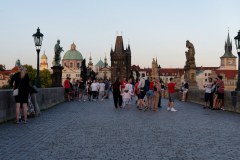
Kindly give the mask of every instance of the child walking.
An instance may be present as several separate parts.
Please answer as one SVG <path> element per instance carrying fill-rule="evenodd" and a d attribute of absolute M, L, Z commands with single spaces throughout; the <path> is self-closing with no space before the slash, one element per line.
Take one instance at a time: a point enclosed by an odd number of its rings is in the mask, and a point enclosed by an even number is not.
<path fill-rule="evenodd" d="M 127 87 L 126 89 L 125 87 L 124 92 L 122 92 L 121 97 L 122 95 L 123 103 L 122 108 L 129 107 L 130 107 L 131 101 L 131 97 L 133 94 L 131 91 L 130 93 Z"/>

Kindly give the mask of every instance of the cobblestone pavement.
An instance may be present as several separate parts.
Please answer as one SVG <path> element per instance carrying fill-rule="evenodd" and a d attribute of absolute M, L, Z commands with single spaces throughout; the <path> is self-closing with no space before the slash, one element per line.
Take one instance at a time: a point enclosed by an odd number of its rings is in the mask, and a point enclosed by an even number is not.
<path fill-rule="evenodd" d="M 51 160 L 60 159 L 64 160 L 77 159 L 103 159 L 101 160 L 116 159 L 124 160 L 131 159 L 150 159 L 173 160 L 222 160 L 233 160 L 240 159 L 240 115 L 235 113 L 220 111 L 204 110 L 201 105 L 185 102 L 176 101 L 175 105 L 178 112 L 171 112 L 166 110 L 167 99 L 163 99 L 163 108 L 156 113 L 151 111 L 144 112 L 136 109 L 134 103 L 130 109 L 115 109 L 113 103 L 113 99 L 95 102 L 66 102 L 58 105 L 42 113 L 40 117 L 29 119 L 28 124 L 14 124 L 11 122 L 5 123 L 0 125 L 0 160 L 22 160 Z"/>

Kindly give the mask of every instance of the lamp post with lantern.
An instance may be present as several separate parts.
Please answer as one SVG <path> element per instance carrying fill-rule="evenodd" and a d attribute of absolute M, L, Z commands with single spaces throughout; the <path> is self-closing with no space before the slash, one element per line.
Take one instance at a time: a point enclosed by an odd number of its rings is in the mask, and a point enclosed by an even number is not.
<path fill-rule="evenodd" d="M 39 66 L 39 55 L 41 48 L 42 45 L 43 35 L 40 31 L 39 26 L 36 33 L 32 35 L 34 37 L 34 41 L 37 53 L 37 81 L 36 83 L 37 87 L 41 88 L 39 87 L 41 87 L 40 83 L 40 79 Z"/>
<path fill-rule="evenodd" d="M 158 75 L 157 75 L 160 81 L 160 76 L 161 66 L 159 64 L 157 68 Z"/>
<path fill-rule="evenodd" d="M 235 40 L 236 47 L 238 56 L 238 75 L 237 86 L 236 91 L 240 91 L 240 31 L 239 29 L 238 35 L 234 38 Z"/>

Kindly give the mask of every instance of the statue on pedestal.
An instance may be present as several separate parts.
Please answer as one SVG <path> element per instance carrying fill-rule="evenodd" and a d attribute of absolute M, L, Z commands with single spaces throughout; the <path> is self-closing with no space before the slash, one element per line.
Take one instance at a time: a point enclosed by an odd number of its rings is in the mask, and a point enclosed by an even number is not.
<path fill-rule="evenodd" d="M 189 50 L 185 52 L 186 56 L 186 61 L 185 68 L 196 68 L 195 59 L 194 55 L 195 57 L 195 50 L 193 45 L 188 39 L 186 42 L 186 46 L 188 49 Z"/>
<path fill-rule="evenodd" d="M 61 66 L 60 62 L 61 58 L 61 55 L 60 55 L 63 50 L 62 46 L 61 48 L 60 45 L 60 40 L 57 40 L 57 43 L 54 48 L 55 55 L 54 56 L 53 63 L 52 61 L 53 66 Z"/>
<path fill-rule="evenodd" d="M 193 44 L 187 40 L 186 42 L 186 46 L 188 49 L 189 50 L 185 52 L 186 58 L 186 63 L 184 67 L 184 79 L 185 79 L 190 83 L 188 84 L 192 87 L 190 88 L 197 88 L 196 76 L 196 72 L 195 55 L 195 50 Z"/>

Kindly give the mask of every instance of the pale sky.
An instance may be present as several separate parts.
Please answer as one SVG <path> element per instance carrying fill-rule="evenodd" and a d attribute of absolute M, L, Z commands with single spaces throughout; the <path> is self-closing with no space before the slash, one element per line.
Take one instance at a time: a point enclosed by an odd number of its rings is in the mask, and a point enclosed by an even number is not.
<path fill-rule="evenodd" d="M 186 49 L 185 44 L 186 40 L 192 42 L 195 48 L 195 58 L 197 66 L 212 66 L 216 67 L 220 65 L 220 58 L 224 53 L 224 44 L 229 30 L 230 37 L 233 43 L 233 54 L 237 56 L 234 38 L 240 28 L 240 0 L 234 0 L 154 0 L 69 0 L 65 1 L 53 0 L 2 0 L 0 3 L 0 53 L 1 55 L 0 64 L 5 64 L 7 69 L 11 69 L 14 65 L 16 60 L 19 58 L 22 64 L 28 64 L 36 68 L 37 56 L 32 35 L 36 32 L 38 26 L 44 35 L 40 58 L 44 50 L 48 58 L 49 69 L 51 67 L 54 53 L 54 49 L 57 39 L 60 39 L 64 51 L 61 56 L 70 49 L 70 45 L 74 42 L 84 58 L 88 61 L 91 52 L 94 65 L 106 55 L 110 64 L 110 47 L 115 45 L 116 35 L 122 35 L 125 47 L 129 43 L 131 47 L 132 55 L 132 64 L 140 65 L 142 67 L 151 67 L 151 63 L 153 58 L 157 57 L 161 67 L 184 67 L 186 59 L 185 54 Z"/>

